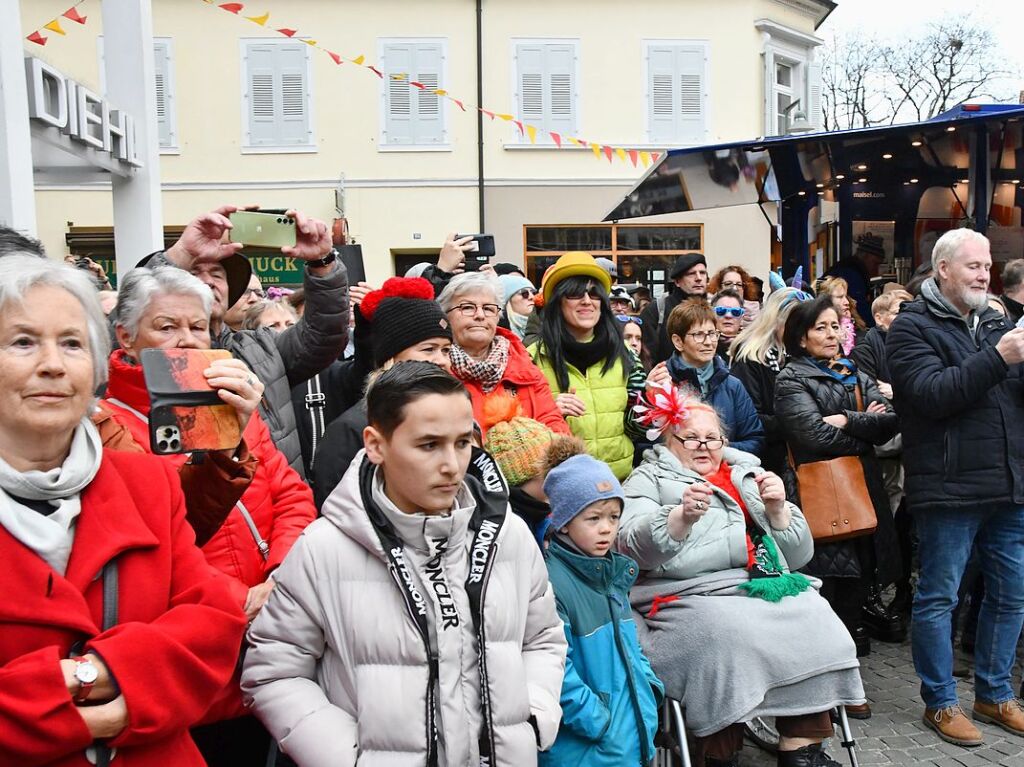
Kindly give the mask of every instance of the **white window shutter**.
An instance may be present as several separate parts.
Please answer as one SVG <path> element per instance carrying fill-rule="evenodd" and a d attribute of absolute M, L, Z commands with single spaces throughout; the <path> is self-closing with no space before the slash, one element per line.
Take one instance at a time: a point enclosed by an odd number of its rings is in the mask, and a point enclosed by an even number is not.
<path fill-rule="evenodd" d="M 648 49 L 648 108 L 649 140 L 653 143 L 675 143 L 677 139 L 677 99 L 679 94 L 674 84 L 676 78 L 675 63 L 675 52 L 673 47 L 652 45 Z"/>
<path fill-rule="evenodd" d="M 273 44 L 249 44 L 246 50 L 247 103 L 248 125 L 248 146 L 274 146 L 278 139 L 277 121 L 276 117 L 277 111 L 275 93 L 276 65 Z"/>
<path fill-rule="evenodd" d="M 441 77 L 444 56 L 443 47 L 440 43 L 421 43 L 416 46 L 414 64 L 412 71 L 415 80 L 425 86 L 423 90 L 412 88 L 416 95 L 416 110 L 415 143 L 422 145 L 437 145 L 445 143 L 443 116 L 445 101 L 433 91 L 442 88 Z"/>
<path fill-rule="evenodd" d="M 521 44 L 516 47 L 517 92 L 516 99 L 518 119 L 539 126 L 544 122 L 544 46 L 537 44 Z"/>
<path fill-rule="evenodd" d="M 276 52 L 277 85 L 280 95 L 278 117 L 278 137 L 277 144 L 281 146 L 306 145 L 311 143 L 311 128 L 309 118 L 309 89 L 307 63 L 307 45 L 303 43 L 278 44 Z"/>
<path fill-rule="evenodd" d="M 807 79 L 808 103 L 807 118 L 814 129 L 819 130 L 823 128 L 822 98 L 822 69 L 821 64 L 812 62 L 807 65 Z"/>
<path fill-rule="evenodd" d="M 682 143 L 703 143 L 706 138 L 706 112 L 705 51 L 702 45 L 684 45 L 678 47 L 676 52 L 677 70 L 676 85 L 679 94 L 678 109 L 678 141 Z"/>
<path fill-rule="evenodd" d="M 154 41 L 154 48 L 156 106 L 157 110 L 159 145 L 163 147 L 173 147 L 177 146 L 175 123 L 174 94 L 172 85 L 173 81 L 169 46 L 166 41 Z"/>
<path fill-rule="evenodd" d="M 547 44 L 545 52 L 545 94 L 547 101 L 545 108 L 545 119 L 540 127 L 548 131 L 554 131 L 564 135 L 573 135 L 576 131 L 575 105 L 576 101 L 575 62 L 576 50 L 573 44 Z"/>
<path fill-rule="evenodd" d="M 414 99 L 409 81 L 413 79 L 413 48 L 411 44 L 395 44 L 384 45 L 383 53 L 385 72 L 389 75 L 400 75 L 399 79 L 388 78 L 385 84 L 385 113 L 384 140 L 387 145 L 410 145 L 414 143 Z"/>

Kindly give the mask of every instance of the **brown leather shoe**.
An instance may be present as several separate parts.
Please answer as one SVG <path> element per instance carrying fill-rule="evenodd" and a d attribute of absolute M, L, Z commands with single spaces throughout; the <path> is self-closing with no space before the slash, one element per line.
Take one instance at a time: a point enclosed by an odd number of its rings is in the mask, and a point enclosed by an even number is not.
<path fill-rule="evenodd" d="M 940 738 L 950 743 L 966 747 L 980 746 L 984 743 L 981 731 L 969 720 L 959 705 L 941 709 L 925 709 L 923 720 L 924 724 L 936 732 Z"/>
<path fill-rule="evenodd" d="M 972 714 L 975 720 L 995 725 L 1015 735 L 1024 736 L 1024 708 L 1019 700 L 1011 699 L 1002 703 L 996 704 L 979 701 L 975 702 Z"/>
<path fill-rule="evenodd" d="M 863 720 L 870 719 L 872 714 L 869 704 L 865 702 L 865 703 L 857 705 L 846 705 L 845 708 L 847 716 L 852 719 Z"/>

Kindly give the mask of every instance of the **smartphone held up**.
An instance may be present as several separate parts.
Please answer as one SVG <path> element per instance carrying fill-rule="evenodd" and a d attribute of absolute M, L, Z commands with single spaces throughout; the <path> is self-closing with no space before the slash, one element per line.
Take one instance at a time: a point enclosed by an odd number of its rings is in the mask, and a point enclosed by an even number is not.
<path fill-rule="evenodd" d="M 456 234 L 456 240 L 468 237 L 472 238 L 468 244 L 469 247 L 465 250 L 465 258 L 464 267 L 465 271 L 479 271 L 483 266 L 487 265 L 495 254 L 494 237 L 488 234 Z"/>

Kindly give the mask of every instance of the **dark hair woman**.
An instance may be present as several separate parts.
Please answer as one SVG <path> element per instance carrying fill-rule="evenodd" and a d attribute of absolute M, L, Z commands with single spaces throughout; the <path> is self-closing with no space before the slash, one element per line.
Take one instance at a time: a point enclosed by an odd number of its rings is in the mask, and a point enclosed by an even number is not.
<path fill-rule="evenodd" d="M 545 302 L 540 341 L 529 348 L 532 359 L 544 374 L 555 396 L 555 403 L 566 418 L 573 434 L 586 441 L 589 454 L 609 464 L 619 480 L 628 475 L 632 465 L 634 448 L 626 429 L 626 415 L 633 396 L 643 390 L 644 370 L 640 361 L 624 343 L 620 323 L 616 320 L 609 303 L 610 277 L 588 253 L 568 253 L 560 258 L 545 274 L 542 288 Z"/>
<path fill-rule="evenodd" d="M 897 417 L 872 380 L 857 370 L 854 364 L 840 354 L 841 321 L 830 294 L 796 306 L 787 319 L 783 337 L 789 361 L 776 378 L 775 414 L 797 465 L 844 456 L 858 456 L 862 464 L 869 492 L 879 524 L 875 533 L 835 543 L 815 544 L 815 556 L 804 570 L 823 579 L 822 592 L 856 639 L 861 655 L 870 649 L 863 611 L 870 599 L 873 586 L 891 583 L 899 572 L 899 556 L 888 499 L 873 448 L 891 439 L 898 429 Z M 892 626 L 894 636 L 878 637 L 898 641 L 901 627 Z M 788 496 L 798 503 L 799 489 L 793 488 Z"/>

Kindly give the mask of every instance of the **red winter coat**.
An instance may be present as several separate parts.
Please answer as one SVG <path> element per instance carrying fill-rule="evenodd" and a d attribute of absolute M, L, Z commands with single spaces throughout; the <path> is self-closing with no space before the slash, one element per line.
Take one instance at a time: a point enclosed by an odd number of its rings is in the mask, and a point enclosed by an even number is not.
<path fill-rule="evenodd" d="M 256 472 L 241 501 L 251 516 L 262 537 L 270 546 L 268 559 L 264 561 L 247 524 L 238 508 L 232 510 L 219 530 L 201 549 L 209 563 L 235 580 L 238 598 L 243 605 L 249 588 L 262 583 L 281 562 L 305 527 L 317 517 L 311 491 L 273 443 L 268 429 L 258 413 L 253 413 L 243 435 L 250 452 L 258 461 Z M 110 356 L 108 395 L 103 403 L 121 424 L 130 430 L 136 441 L 149 453 L 150 447 L 148 425 L 134 414 L 110 401 L 116 399 L 147 416 L 150 406 L 141 366 L 128 363 L 121 349 Z M 160 456 L 177 468 L 186 460 L 186 455 Z"/>
<path fill-rule="evenodd" d="M 209 566 L 195 547 L 176 473 L 170 464 L 145 455 L 105 451 L 98 474 L 82 494 L 82 506 L 65 578 L 0 526 L 0 560 L 3 564 L 3 598 L 0 602 L 0 765 L 88 767 L 84 751 L 93 741 L 66 688 L 59 664 L 75 642 L 86 639 L 86 650 L 102 657 L 120 686 L 128 710 L 129 726 L 110 744 L 118 749 L 113 764 L 119 767 L 196 767 L 205 764 L 187 732 L 232 675 L 247 620 L 230 591 L 229 580 Z M 116 556 L 119 565 L 118 625 L 102 633 L 102 580 L 97 577 L 105 564 Z"/>
<path fill-rule="evenodd" d="M 506 392 L 511 393 L 519 400 L 523 416 L 540 422 L 556 433 L 571 435 L 569 427 L 555 403 L 548 383 L 542 372 L 533 362 L 523 344 L 515 334 L 504 328 L 498 327 L 495 332 L 510 342 L 508 362 L 500 384 L 491 393 L 485 394 L 478 382 L 461 379 L 471 395 L 474 417 L 486 438 L 486 428 L 483 417 L 483 404 L 490 395 Z"/>

